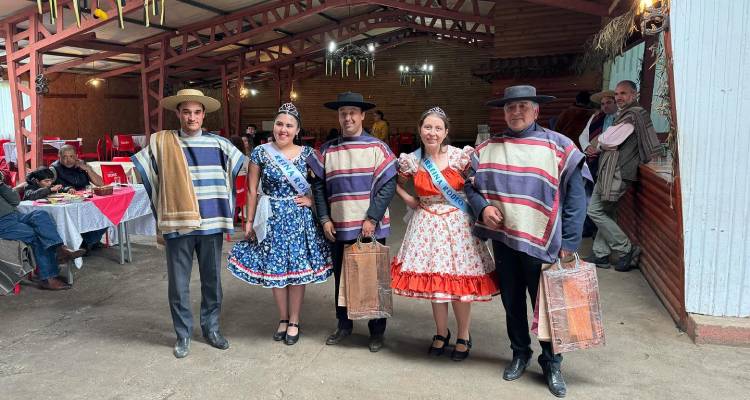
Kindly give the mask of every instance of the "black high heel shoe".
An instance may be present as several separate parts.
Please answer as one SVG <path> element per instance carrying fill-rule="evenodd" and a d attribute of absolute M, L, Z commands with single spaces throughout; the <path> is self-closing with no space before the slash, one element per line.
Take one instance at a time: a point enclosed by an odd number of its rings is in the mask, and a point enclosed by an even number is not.
<path fill-rule="evenodd" d="M 445 350 L 446 345 L 449 343 L 451 336 L 450 330 L 449 329 L 446 338 L 441 335 L 434 335 L 432 341 L 443 341 L 443 346 L 438 348 L 431 345 L 427 353 L 433 356 L 439 356 L 443 354 Z"/>
<path fill-rule="evenodd" d="M 288 345 L 294 345 L 299 340 L 300 332 L 300 325 L 296 323 L 291 323 L 291 322 L 287 324 L 287 329 L 290 327 L 297 327 L 298 331 L 297 335 L 289 335 L 287 332 L 285 339 L 285 344 Z"/>
<path fill-rule="evenodd" d="M 456 345 L 462 344 L 466 346 L 466 351 L 458 351 L 456 346 L 453 351 L 450 358 L 454 361 L 462 361 L 469 357 L 469 353 L 472 346 L 471 334 L 468 340 L 466 340 L 459 338 L 456 341 Z"/>
<path fill-rule="evenodd" d="M 286 337 L 286 330 L 282 331 L 278 331 L 278 327 L 276 332 L 274 333 L 273 338 L 274 341 L 281 341 L 285 339 Z M 280 320 L 278 325 L 284 324 L 288 324 L 290 320 Z"/>

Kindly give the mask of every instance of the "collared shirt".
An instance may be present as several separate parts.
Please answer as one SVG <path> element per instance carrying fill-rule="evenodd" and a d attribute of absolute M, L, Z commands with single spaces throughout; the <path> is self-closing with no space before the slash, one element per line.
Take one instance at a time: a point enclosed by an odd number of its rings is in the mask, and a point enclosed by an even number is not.
<path fill-rule="evenodd" d="M 590 140 L 590 129 L 592 121 L 596 118 L 598 114 L 594 114 L 589 120 L 586 126 L 579 137 L 579 141 L 581 150 L 583 151 L 591 145 Z M 611 114 L 607 114 L 604 119 L 601 131 L 602 132 L 606 131 L 613 123 L 615 119 L 615 113 Z"/>
<path fill-rule="evenodd" d="M 600 135 L 598 141 L 600 150 L 603 146 L 610 147 L 614 147 L 618 146 L 626 140 L 634 131 L 634 126 L 629 123 L 621 123 L 608 128 Z"/>

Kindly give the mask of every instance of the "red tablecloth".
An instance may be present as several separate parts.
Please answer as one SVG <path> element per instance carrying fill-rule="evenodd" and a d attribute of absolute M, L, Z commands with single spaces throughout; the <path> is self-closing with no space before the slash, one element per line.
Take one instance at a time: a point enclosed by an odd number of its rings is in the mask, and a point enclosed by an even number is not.
<path fill-rule="evenodd" d="M 129 187 L 120 187 L 114 189 L 113 195 L 100 196 L 94 195 L 89 201 L 93 202 L 96 207 L 115 225 L 119 224 L 122 218 L 132 201 L 135 194 L 134 188 Z"/>

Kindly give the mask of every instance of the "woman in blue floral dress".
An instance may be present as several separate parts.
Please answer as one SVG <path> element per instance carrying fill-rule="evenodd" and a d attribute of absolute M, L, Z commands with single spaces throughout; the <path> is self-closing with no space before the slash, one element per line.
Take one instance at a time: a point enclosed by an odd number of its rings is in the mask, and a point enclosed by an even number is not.
<path fill-rule="evenodd" d="M 298 111 L 290 102 L 280 108 L 275 120 L 273 131 L 274 142 L 256 148 L 251 152 L 248 174 L 248 219 L 245 229 L 247 239 L 236 244 L 229 254 L 227 267 L 234 276 L 250 284 L 271 288 L 280 314 L 280 325 L 273 337 L 277 342 L 283 340 L 289 345 L 296 343 L 299 337 L 300 312 L 306 284 L 325 282 L 332 273 L 330 250 L 320 228 L 314 220 L 311 208 L 312 200 L 308 194 L 302 195 L 306 187 L 307 166 L 306 161 L 313 151 L 311 147 L 294 145 L 293 140 L 300 130 L 301 121 Z M 257 192 L 260 180 L 262 193 Z"/>

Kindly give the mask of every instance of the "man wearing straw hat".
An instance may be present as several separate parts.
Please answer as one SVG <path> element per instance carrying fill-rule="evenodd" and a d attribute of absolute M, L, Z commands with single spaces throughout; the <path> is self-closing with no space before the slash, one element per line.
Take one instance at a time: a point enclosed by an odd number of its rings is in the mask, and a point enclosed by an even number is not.
<path fill-rule="evenodd" d="M 605 90 L 594 94 L 590 98 L 592 102 L 600 105 L 600 110 L 590 118 L 578 138 L 581 150 L 585 153 L 588 166 L 592 176 L 592 182 L 586 182 L 587 195 L 591 196 L 597 177 L 599 155 L 597 148 L 598 140 L 599 136 L 611 126 L 615 120 L 617 109 L 614 91 L 609 90 Z M 592 220 L 587 216 L 584 226 L 583 237 L 590 237 L 594 235 L 596 227 Z"/>
<path fill-rule="evenodd" d="M 353 242 L 359 237 L 373 237 L 384 243 L 390 231 L 390 222 L 388 206 L 396 191 L 396 174 L 395 157 L 387 145 L 380 140 L 364 132 L 362 125 L 366 111 L 376 106 L 365 101 L 360 93 L 347 92 L 338 95 L 336 101 L 325 103 L 325 107 L 337 111 L 342 133 L 341 137 L 324 143 L 319 154 L 313 155 L 309 163 L 316 178 L 313 182 L 313 191 L 317 213 L 327 239 L 333 243 L 332 254 L 335 283 L 334 301 L 338 301 L 343 259 L 344 246 Z M 347 308 L 336 305 L 336 314 L 338 322 L 337 328 L 326 340 L 326 345 L 336 345 L 352 333 L 353 321 L 348 318 Z M 374 353 L 381 349 L 387 320 L 383 318 L 371 319 L 368 324 L 370 333 L 369 350 Z"/>
<path fill-rule="evenodd" d="M 505 88 L 504 98 L 491 101 L 487 105 L 502 107 L 508 128 L 505 132 L 493 136 L 478 146 L 472 158 L 472 169 L 464 189 L 477 219 L 474 229 L 475 235 L 492 241 L 502 301 L 506 314 L 506 325 L 513 352 L 512 360 L 503 373 L 503 379 L 510 381 L 520 378 L 528 365 L 532 354 L 527 313 L 526 292 L 535 308 L 542 265 L 567 257 L 577 250 L 581 241 L 582 227 L 586 214 L 587 198 L 584 187 L 584 179 L 591 179 L 582 154 L 571 140 L 559 133 L 543 128 L 536 123 L 539 113 L 539 104 L 555 100 L 552 96 L 537 95 L 535 87 L 523 85 Z M 551 393 L 558 397 L 566 396 L 566 386 L 561 371 L 562 355 L 553 353 L 551 342 L 540 341 L 542 352 L 538 359 Z"/>
<path fill-rule="evenodd" d="M 223 234 L 233 232 L 235 180 L 244 162 L 243 154 L 227 139 L 202 130 L 204 115 L 220 108 L 220 102 L 204 95 L 200 90 L 182 89 L 176 95 L 162 99 L 161 106 L 168 110 L 174 110 L 181 126 L 179 130 L 165 130 L 151 134 L 148 146 L 131 158 L 150 197 L 158 228 L 165 242 L 168 277 L 168 296 L 173 323 L 177 338 L 174 348 L 174 357 L 183 358 L 189 354 L 193 326 L 189 289 L 194 253 L 197 255 L 201 285 L 200 325 L 206 342 L 217 349 L 229 349 L 229 343 L 220 332 L 219 323 L 222 295 L 220 275 L 221 267 Z"/>

